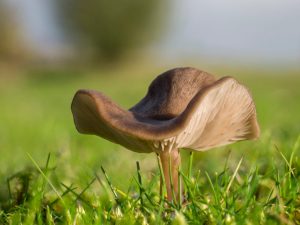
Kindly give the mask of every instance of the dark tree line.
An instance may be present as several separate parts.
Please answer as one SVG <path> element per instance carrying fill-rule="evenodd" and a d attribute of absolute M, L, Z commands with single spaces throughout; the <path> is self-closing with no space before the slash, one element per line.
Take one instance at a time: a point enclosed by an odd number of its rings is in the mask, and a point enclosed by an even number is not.
<path fill-rule="evenodd" d="M 157 0 L 144 1 L 140 0 L 56 0 L 57 6 L 64 30 L 73 41 L 78 44 L 79 48 L 85 49 L 89 49 L 93 56 L 108 61 L 115 61 L 121 58 L 125 54 L 132 51 L 151 40 L 158 32 L 160 19 L 164 13 L 162 11 L 163 1 Z"/>

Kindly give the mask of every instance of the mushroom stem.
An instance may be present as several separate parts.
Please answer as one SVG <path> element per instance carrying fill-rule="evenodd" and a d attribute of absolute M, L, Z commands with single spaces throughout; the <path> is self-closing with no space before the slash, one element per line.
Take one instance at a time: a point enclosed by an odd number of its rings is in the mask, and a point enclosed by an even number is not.
<path fill-rule="evenodd" d="M 179 189 L 179 175 L 178 177 L 179 168 L 181 161 L 181 159 L 179 149 L 174 149 L 170 151 L 165 151 L 159 154 L 160 159 L 161 161 L 163 173 L 165 180 L 166 187 L 167 193 L 167 197 L 168 201 L 170 201 L 174 200 L 178 202 L 181 198 L 180 197 Z M 161 185 L 160 183 L 161 191 L 162 191 L 163 186 L 162 182 L 162 178 L 161 180 Z"/>

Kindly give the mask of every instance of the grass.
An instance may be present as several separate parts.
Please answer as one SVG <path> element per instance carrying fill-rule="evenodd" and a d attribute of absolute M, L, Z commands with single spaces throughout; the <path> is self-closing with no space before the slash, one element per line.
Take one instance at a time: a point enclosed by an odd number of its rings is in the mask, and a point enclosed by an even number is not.
<path fill-rule="evenodd" d="M 1 104 L 0 119 L 0 224 L 231 224 L 300 224 L 300 116 L 299 72 L 250 70 L 206 69 L 217 74 L 231 74 L 249 87 L 255 100 L 262 132 L 261 138 L 257 141 L 243 142 L 206 152 L 190 154 L 182 151 L 183 164 L 180 173 L 185 193 L 184 203 L 168 202 L 159 193 L 160 170 L 155 154 L 139 154 L 131 152 L 98 137 L 81 135 L 75 131 L 70 110 L 70 102 L 76 90 L 80 88 L 100 89 L 123 107 L 128 108 L 143 96 L 150 81 L 164 69 L 154 69 L 147 71 L 127 69 L 123 70 L 89 71 L 44 70 L 21 70 L 0 78 L 0 100 Z"/>

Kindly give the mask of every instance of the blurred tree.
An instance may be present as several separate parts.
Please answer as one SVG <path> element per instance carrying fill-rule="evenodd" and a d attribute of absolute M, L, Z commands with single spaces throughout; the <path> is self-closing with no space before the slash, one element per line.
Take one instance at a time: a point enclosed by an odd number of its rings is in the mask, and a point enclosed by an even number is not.
<path fill-rule="evenodd" d="M 18 25 L 14 19 L 14 14 L 6 4 L 2 1 L 0 1 L 0 55 L 0 59 L 3 60 L 19 60 L 23 59 L 26 54 L 25 47 L 23 41 L 23 39 L 20 34 Z"/>
<path fill-rule="evenodd" d="M 159 30 L 157 29 L 160 16 L 162 16 L 162 1 L 158 0 L 145 1 L 137 0 L 57 0 L 57 5 L 60 12 L 60 18 L 63 19 L 63 24 L 66 29 L 68 34 L 80 43 L 89 44 L 94 55 L 103 60 L 110 61 L 115 61 L 121 58 L 126 53 L 146 42 L 152 39 L 154 34 Z"/>

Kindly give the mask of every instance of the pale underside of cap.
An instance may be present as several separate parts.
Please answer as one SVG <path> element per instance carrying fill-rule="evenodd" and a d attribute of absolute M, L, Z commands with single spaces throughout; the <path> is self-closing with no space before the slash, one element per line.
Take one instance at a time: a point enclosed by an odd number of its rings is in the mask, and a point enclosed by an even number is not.
<path fill-rule="evenodd" d="M 124 110 L 100 92 L 85 90 L 79 90 L 74 96 L 71 108 L 77 130 L 81 133 L 97 135 L 136 152 L 154 152 L 171 151 L 172 149 L 183 148 L 198 151 L 203 151 L 212 148 L 229 144 L 238 141 L 257 138 L 260 132 L 256 116 L 256 109 L 252 98 L 248 90 L 231 77 L 224 77 L 218 80 L 209 74 L 193 68 L 178 68 L 166 72 L 156 78 L 150 86 L 147 94 L 142 100 L 129 110 Z"/>

